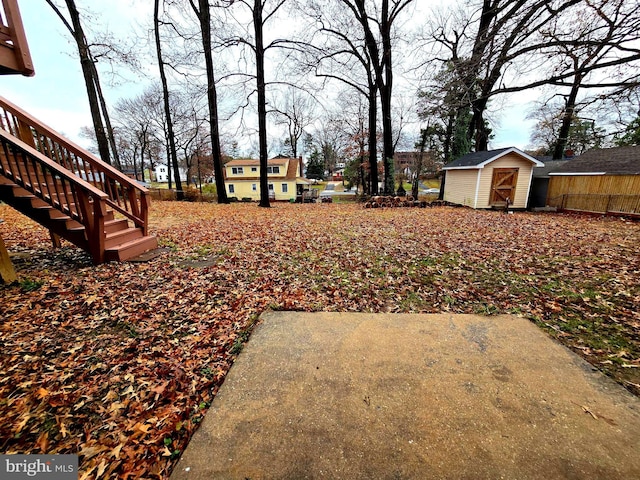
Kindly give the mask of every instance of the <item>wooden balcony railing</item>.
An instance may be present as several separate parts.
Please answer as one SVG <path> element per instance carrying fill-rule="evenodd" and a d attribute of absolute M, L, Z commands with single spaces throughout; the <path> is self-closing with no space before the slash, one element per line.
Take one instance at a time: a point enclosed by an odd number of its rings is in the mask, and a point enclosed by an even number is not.
<path fill-rule="evenodd" d="M 0 74 L 21 74 L 27 76 L 33 76 L 34 70 L 18 6 L 17 0 L 1 0 L 0 5 Z"/>

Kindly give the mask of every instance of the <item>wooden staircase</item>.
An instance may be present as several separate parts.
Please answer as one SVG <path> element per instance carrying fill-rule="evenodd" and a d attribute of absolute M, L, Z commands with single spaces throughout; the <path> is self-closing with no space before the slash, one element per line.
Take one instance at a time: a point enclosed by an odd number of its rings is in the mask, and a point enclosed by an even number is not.
<path fill-rule="evenodd" d="M 123 261 L 157 247 L 157 238 L 148 234 L 148 217 L 149 195 L 145 188 L 82 148 L 65 139 L 54 131 L 0 96 L 0 200 L 10 205 L 49 230 L 53 239 L 63 238 L 90 253 L 95 264 L 111 261 Z"/>

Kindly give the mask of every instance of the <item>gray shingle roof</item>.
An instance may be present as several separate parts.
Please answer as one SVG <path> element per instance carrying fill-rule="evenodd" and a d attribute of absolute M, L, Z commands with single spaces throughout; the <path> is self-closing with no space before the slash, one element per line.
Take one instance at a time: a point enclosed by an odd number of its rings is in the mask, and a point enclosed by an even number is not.
<path fill-rule="evenodd" d="M 640 146 L 634 147 L 621 147 L 602 149 L 592 149 L 558 167 L 551 172 L 551 175 L 562 174 L 585 174 L 592 173 L 616 175 L 640 175 Z"/>
<path fill-rule="evenodd" d="M 539 178 L 544 177 L 548 177 L 550 173 L 554 171 L 570 161 L 570 160 L 549 160 L 541 158 L 537 159 L 545 163 L 543 167 L 535 167 L 533 170 L 533 177 Z"/>
<path fill-rule="evenodd" d="M 476 166 L 496 156 L 505 151 L 509 150 L 509 148 L 505 148 L 501 149 L 488 151 L 474 152 L 465 155 L 447 164 L 444 168 L 464 167 L 471 166 Z"/>

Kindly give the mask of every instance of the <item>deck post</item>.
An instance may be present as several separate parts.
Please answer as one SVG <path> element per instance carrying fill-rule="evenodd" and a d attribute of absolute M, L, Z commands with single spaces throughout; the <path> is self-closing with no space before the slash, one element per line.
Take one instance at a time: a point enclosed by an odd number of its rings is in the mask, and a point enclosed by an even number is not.
<path fill-rule="evenodd" d="M 16 274 L 4 242 L 1 236 L 0 239 L 0 280 L 5 283 L 9 284 L 17 281 L 17 276 Z"/>
<path fill-rule="evenodd" d="M 57 234 L 50 230 L 49 232 L 53 247 L 55 249 L 61 248 L 61 237 Z"/>

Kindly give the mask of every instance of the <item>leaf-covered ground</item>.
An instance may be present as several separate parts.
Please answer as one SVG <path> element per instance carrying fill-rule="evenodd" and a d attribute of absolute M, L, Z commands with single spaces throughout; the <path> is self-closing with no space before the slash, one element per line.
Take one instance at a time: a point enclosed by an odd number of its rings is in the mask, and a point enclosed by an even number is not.
<path fill-rule="evenodd" d="M 20 284 L 0 288 L 0 453 L 80 453 L 81 478 L 166 478 L 206 410 L 261 312 L 270 309 L 318 311 L 510 313 L 528 318 L 636 394 L 640 392 L 640 223 L 620 219 L 548 214 L 482 212 L 446 207 L 427 209 L 364 209 L 357 205 L 278 205 L 268 210 L 245 204 L 226 205 L 156 202 L 152 206 L 152 230 L 167 251 L 150 262 L 92 266 L 87 255 L 70 245 L 53 252 L 47 232 L 5 205 L 0 205 L 0 233 L 14 258 Z"/>

